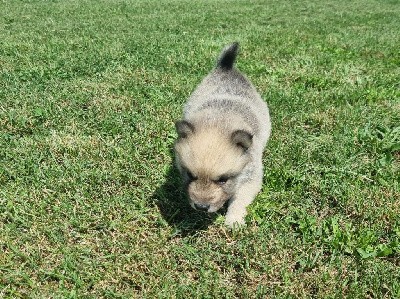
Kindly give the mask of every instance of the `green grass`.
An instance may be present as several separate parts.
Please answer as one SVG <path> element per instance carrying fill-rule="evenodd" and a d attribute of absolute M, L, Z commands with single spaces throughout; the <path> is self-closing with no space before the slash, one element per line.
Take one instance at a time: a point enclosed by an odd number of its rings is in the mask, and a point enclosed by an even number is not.
<path fill-rule="evenodd" d="M 200 1 L 178 0 L 148 1 L 6 1 L 0 2 L 0 298 L 11 298 L 334 298 L 400 298 L 400 1 L 260 1 Z M 237 40 L 243 46 L 237 65 L 253 82 L 270 106 L 273 132 L 264 157 L 265 173 L 263 190 L 249 208 L 246 228 L 230 231 L 223 226 L 223 213 L 210 217 L 195 212 L 187 205 L 173 161 L 174 121 L 180 118 L 182 106 L 188 95 L 213 66 L 217 56 L 224 45 Z"/>

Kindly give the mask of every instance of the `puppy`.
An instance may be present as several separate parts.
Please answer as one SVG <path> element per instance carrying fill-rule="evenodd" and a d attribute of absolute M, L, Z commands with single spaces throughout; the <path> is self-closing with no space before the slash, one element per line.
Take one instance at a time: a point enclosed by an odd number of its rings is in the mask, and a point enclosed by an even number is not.
<path fill-rule="evenodd" d="M 251 203 L 261 188 L 263 175 L 262 154 L 270 134 L 271 128 L 269 111 L 267 106 L 249 80 L 233 67 L 239 48 L 238 43 L 234 43 L 224 49 L 218 61 L 215 69 L 207 76 L 203 80 L 188 99 L 183 111 L 183 119 L 175 123 L 178 138 L 175 143 L 176 164 L 187 187 L 190 204 L 195 209 L 211 213 L 217 211 L 228 201 L 228 207 L 225 219 L 226 225 L 243 224 L 247 206 Z"/>

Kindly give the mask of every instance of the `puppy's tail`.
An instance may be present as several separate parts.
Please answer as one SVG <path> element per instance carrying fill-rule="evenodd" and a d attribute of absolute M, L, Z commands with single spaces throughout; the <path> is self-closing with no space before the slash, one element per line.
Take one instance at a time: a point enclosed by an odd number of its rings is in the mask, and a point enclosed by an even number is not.
<path fill-rule="evenodd" d="M 224 49 L 221 54 L 218 60 L 217 64 L 217 68 L 220 68 L 225 71 L 231 70 L 236 59 L 236 57 L 239 51 L 239 42 L 235 42 L 225 48 Z"/>

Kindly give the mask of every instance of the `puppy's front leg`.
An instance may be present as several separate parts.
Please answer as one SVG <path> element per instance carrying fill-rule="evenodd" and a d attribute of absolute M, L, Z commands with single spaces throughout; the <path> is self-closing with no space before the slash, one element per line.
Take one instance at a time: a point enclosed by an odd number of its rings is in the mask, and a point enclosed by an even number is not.
<path fill-rule="evenodd" d="M 248 182 L 241 186 L 241 187 L 232 199 L 228 207 L 225 219 L 225 224 L 230 227 L 233 227 L 234 224 L 242 225 L 246 224 L 244 219 L 247 213 L 246 207 L 252 202 L 260 190 L 262 185 L 262 178 L 259 179 L 254 179 Z"/>

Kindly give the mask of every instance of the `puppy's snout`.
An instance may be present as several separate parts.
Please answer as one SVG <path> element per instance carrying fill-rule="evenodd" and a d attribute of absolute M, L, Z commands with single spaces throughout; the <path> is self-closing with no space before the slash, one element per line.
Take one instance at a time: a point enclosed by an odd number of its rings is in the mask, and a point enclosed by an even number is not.
<path fill-rule="evenodd" d="M 206 212 L 209 210 L 210 206 L 211 205 L 203 204 L 194 203 L 194 207 L 198 210 Z"/>

